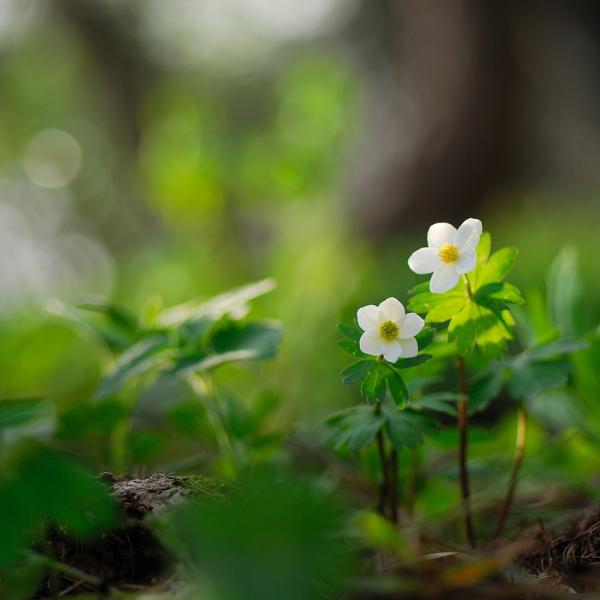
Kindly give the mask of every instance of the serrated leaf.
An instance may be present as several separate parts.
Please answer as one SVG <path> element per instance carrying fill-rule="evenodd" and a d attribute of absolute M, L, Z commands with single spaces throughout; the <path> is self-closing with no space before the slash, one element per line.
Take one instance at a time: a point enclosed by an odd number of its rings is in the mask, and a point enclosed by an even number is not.
<path fill-rule="evenodd" d="M 373 404 L 384 399 L 386 388 L 386 378 L 390 370 L 382 363 L 376 362 L 375 361 L 374 366 L 363 380 L 361 387 L 361 393 L 363 397 L 368 403 Z"/>
<path fill-rule="evenodd" d="M 350 340 L 359 341 L 363 333 L 363 331 L 359 328 L 357 326 L 343 323 L 338 323 L 337 328 L 339 333 Z"/>
<path fill-rule="evenodd" d="M 429 322 L 444 322 L 450 319 L 468 299 L 464 292 L 453 290 L 442 294 L 435 294 L 427 292 L 416 295 L 408 302 L 408 310 L 421 314 L 427 314 L 426 320 Z"/>
<path fill-rule="evenodd" d="M 475 343 L 476 333 L 473 310 L 472 304 L 469 303 L 458 313 L 452 318 L 448 327 L 448 340 L 456 342 L 457 352 L 462 356 L 468 356 L 472 351 Z"/>
<path fill-rule="evenodd" d="M 366 359 L 368 360 L 361 360 L 351 364 L 342 370 L 341 375 L 343 384 L 352 384 L 363 380 L 371 371 L 376 365 L 375 361 Z"/>
<path fill-rule="evenodd" d="M 499 282 L 503 280 L 513 266 L 519 251 L 515 248 L 505 247 L 495 252 L 488 260 L 482 269 L 477 282 L 479 286 L 492 282 Z"/>
<path fill-rule="evenodd" d="M 439 301 L 437 305 L 433 306 L 426 316 L 426 322 L 441 323 L 449 320 L 458 313 L 463 310 L 469 301 L 467 295 L 463 294 L 460 295 L 456 294 Z"/>
<path fill-rule="evenodd" d="M 330 439 L 336 449 L 344 448 L 357 449 L 361 447 L 372 443 L 377 433 L 385 423 L 385 418 L 380 414 L 376 414 L 374 410 L 365 406 L 359 406 L 339 412 L 333 415 L 326 420 L 326 424 L 331 431 Z"/>

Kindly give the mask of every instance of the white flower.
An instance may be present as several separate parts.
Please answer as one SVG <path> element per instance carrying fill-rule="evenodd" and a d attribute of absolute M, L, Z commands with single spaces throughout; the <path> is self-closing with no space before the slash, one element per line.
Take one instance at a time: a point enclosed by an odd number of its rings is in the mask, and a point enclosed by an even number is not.
<path fill-rule="evenodd" d="M 378 306 L 372 305 L 364 306 L 357 311 L 357 320 L 359 325 L 364 332 L 361 337 L 359 343 L 361 351 L 367 354 L 377 356 L 383 355 L 384 359 L 394 364 L 400 357 L 405 358 L 415 357 L 418 353 L 418 347 L 415 337 L 424 326 L 424 320 L 415 313 L 406 314 L 404 307 L 396 298 L 388 298 Z"/>
<path fill-rule="evenodd" d="M 429 228 L 427 236 L 428 247 L 419 249 L 412 254 L 408 260 L 408 264 L 411 270 L 418 274 L 424 274 L 433 273 L 430 282 L 430 292 L 435 293 L 444 293 L 455 287 L 459 280 L 461 275 L 470 272 L 476 265 L 476 250 L 482 231 L 482 223 L 479 219 L 469 218 L 457 229 L 449 223 L 435 223 Z"/>

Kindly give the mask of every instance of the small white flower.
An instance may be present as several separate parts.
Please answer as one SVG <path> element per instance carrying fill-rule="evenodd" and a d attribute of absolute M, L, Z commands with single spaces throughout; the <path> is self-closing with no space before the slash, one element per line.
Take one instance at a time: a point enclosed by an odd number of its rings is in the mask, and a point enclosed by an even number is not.
<path fill-rule="evenodd" d="M 433 273 L 430 282 L 430 292 L 435 293 L 444 293 L 455 287 L 459 280 L 461 275 L 469 272 L 476 267 L 476 250 L 482 231 L 482 223 L 479 219 L 470 218 L 463 222 L 458 229 L 447 223 L 435 223 L 429 228 L 427 236 L 428 247 L 419 249 L 412 254 L 408 260 L 408 264 L 411 270 L 418 274 L 424 274 Z"/>
<path fill-rule="evenodd" d="M 357 311 L 357 320 L 359 325 L 364 332 L 361 337 L 359 343 L 361 351 L 367 354 L 377 356 L 383 355 L 384 359 L 394 364 L 400 357 L 405 358 L 415 357 L 418 353 L 418 346 L 415 337 L 424 326 L 424 320 L 415 313 L 406 314 L 404 307 L 396 298 L 387 298 L 378 306 L 372 305 L 364 306 Z"/>

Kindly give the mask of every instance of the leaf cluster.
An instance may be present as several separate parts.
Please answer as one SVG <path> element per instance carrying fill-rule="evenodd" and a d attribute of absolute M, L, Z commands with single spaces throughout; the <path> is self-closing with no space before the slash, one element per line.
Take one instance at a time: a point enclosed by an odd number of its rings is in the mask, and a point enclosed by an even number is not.
<path fill-rule="evenodd" d="M 132 382 L 150 373 L 160 372 L 175 376 L 211 370 L 223 364 L 269 358 L 275 355 L 282 336 L 282 325 L 274 320 L 250 321 L 242 319 L 248 313 L 248 302 L 274 289 L 272 280 L 266 279 L 219 295 L 205 301 L 192 301 L 162 310 L 145 322 L 126 307 L 98 299 L 78 305 L 75 310 L 54 307 L 61 315 L 92 332 L 96 338 L 110 350 L 115 358 L 113 367 L 103 378 L 96 392 L 96 399 L 103 399 L 119 393 Z"/>
<path fill-rule="evenodd" d="M 491 236 L 486 231 L 481 237 L 477 250 L 477 264 L 475 269 L 461 280 L 455 288 L 443 294 L 435 294 L 428 291 L 428 283 L 418 285 L 411 292 L 412 296 L 408 305 L 409 310 L 425 315 L 426 321 L 430 323 L 448 323 L 448 340 L 456 344 L 457 353 L 467 357 L 476 347 L 486 356 L 493 358 L 500 358 L 508 340 L 513 339 L 512 330 L 515 323 L 509 309 L 514 305 L 523 304 L 523 299 L 517 287 L 504 281 L 517 256 L 516 248 L 503 248 L 491 254 Z"/>

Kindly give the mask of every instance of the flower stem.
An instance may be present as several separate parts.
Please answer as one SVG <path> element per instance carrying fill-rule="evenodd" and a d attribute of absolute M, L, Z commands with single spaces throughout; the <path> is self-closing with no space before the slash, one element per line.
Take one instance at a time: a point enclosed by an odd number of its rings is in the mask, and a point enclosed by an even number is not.
<path fill-rule="evenodd" d="M 470 300 L 473 301 L 473 294 L 469 279 L 467 274 L 464 274 L 463 277 L 465 282 L 468 295 Z"/>
<path fill-rule="evenodd" d="M 381 470 L 381 478 L 379 487 L 377 507 L 378 512 L 384 517 L 386 516 L 386 503 L 388 496 L 389 483 L 388 482 L 388 463 L 385 451 L 385 444 L 382 428 L 376 433 L 376 440 Z M 381 411 L 381 407 L 378 401 L 375 406 L 375 414 L 379 415 Z"/>
<path fill-rule="evenodd" d="M 398 499 L 398 451 L 394 447 L 391 451 L 389 464 L 390 478 L 390 492 L 389 497 L 390 503 L 391 519 L 393 523 L 398 523 L 399 502 Z"/>
<path fill-rule="evenodd" d="M 517 411 L 517 427 L 513 463 L 507 492 L 497 523 L 494 537 L 498 538 L 502 532 L 512 506 L 517 485 L 519 472 L 523 463 L 525 455 L 525 449 L 527 434 L 527 416 L 522 399 L 520 400 Z"/>
<path fill-rule="evenodd" d="M 460 486 L 464 510 L 466 532 L 469 543 L 472 548 L 476 548 L 476 541 L 472 519 L 470 501 L 470 492 L 469 475 L 467 465 L 468 443 L 468 400 L 465 363 L 464 358 L 457 354 L 457 361 L 458 379 L 460 399 L 458 403 L 459 456 L 459 468 Z"/>

